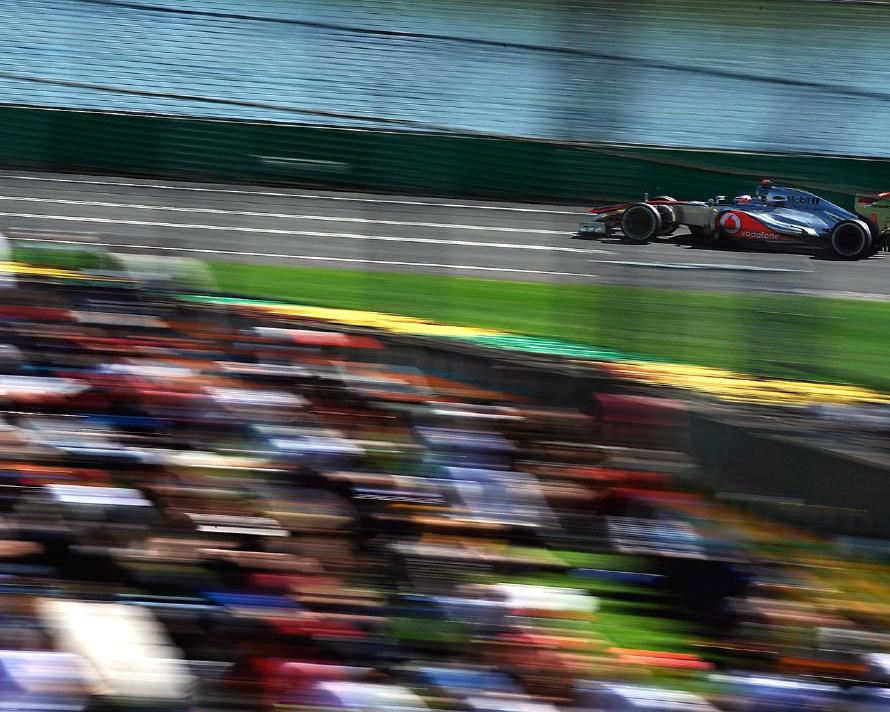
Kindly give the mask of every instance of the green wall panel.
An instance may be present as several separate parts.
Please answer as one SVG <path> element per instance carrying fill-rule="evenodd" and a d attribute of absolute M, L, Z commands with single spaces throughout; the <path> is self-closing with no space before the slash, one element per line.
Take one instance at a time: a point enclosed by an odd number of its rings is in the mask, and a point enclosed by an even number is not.
<path fill-rule="evenodd" d="M 680 198 L 706 198 L 718 193 L 731 195 L 751 188 L 762 176 L 807 187 L 846 205 L 855 191 L 890 190 L 890 159 L 875 159 L 603 145 L 573 145 L 494 138 L 339 129 L 281 124 L 189 119 L 156 116 L 82 112 L 7 106 L 0 108 L 0 164 L 7 167 L 161 176 L 212 180 L 270 182 L 399 192 L 589 202 L 667 193 Z"/>

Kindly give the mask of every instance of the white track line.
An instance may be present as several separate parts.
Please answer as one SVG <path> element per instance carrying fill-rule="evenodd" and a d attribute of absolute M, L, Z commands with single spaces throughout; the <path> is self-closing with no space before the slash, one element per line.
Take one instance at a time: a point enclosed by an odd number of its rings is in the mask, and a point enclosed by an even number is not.
<path fill-rule="evenodd" d="M 95 201 L 0 195 L 0 201 L 27 202 L 74 206 L 135 210 L 145 210 L 187 213 L 297 220 L 306 220 L 417 227 L 464 230 L 555 235 L 565 236 L 569 233 L 565 230 L 532 229 L 500 226 L 482 226 L 476 225 L 404 221 L 321 215 L 294 214 L 195 207 L 187 207 Z"/>
<path fill-rule="evenodd" d="M 746 265 L 711 263 L 669 263 L 605 260 L 587 260 L 597 264 L 663 269 L 700 270 L 752 272 L 783 272 L 812 273 L 812 270 L 806 270 L 787 268 L 762 267 L 751 265 Z"/>
<path fill-rule="evenodd" d="M 72 222 L 125 225 L 214 231 L 313 237 L 375 241 L 433 244 L 447 246 L 476 247 L 503 249 L 582 254 L 614 254 L 606 250 L 573 248 L 559 246 L 480 242 L 473 241 L 392 236 L 365 235 L 350 233 L 339 233 L 263 228 L 198 224 L 184 224 L 152 221 L 122 220 L 108 218 L 4 212 L 0 212 L 0 217 L 50 220 Z"/>
<path fill-rule="evenodd" d="M 580 273 L 467 265 L 366 259 L 252 252 L 212 249 L 175 247 L 135 244 L 125 244 L 85 241 L 38 238 L 28 238 L 28 242 L 42 242 L 60 244 L 97 246 L 119 249 L 138 249 L 156 251 L 248 257 L 260 257 L 307 261 L 346 263 L 435 268 L 453 270 L 473 271 L 579 277 L 593 277 L 594 275 Z"/>
<path fill-rule="evenodd" d="M 239 189 L 212 188 L 169 184 L 139 183 L 90 179 L 77 179 L 53 177 L 0 174 L 0 180 L 11 180 L 125 187 L 180 191 L 273 197 L 310 200 L 320 200 L 377 204 L 408 205 L 415 206 L 528 213 L 568 215 L 586 215 L 587 211 L 558 210 L 477 204 L 446 203 L 427 201 L 406 200 L 313 194 L 305 194 Z"/>
<path fill-rule="evenodd" d="M 798 289 L 765 289 L 766 292 L 788 295 L 807 296 L 837 299 L 842 299 L 868 301 L 876 301 L 885 302 L 890 301 L 890 295 L 886 294 L 853 292 L 847 291 L 822 291 Z"/>

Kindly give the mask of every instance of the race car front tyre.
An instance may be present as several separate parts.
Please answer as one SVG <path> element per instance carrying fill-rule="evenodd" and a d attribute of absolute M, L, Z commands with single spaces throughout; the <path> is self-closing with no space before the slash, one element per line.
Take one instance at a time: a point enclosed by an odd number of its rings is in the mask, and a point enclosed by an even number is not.
<path fill-rule="evenodd" d="M 659 236 L 664 237 L 670 236 L 676 231 L 679 226 L 675 212 L 670 206 L 662 205 L 654 206 L 658 212 L 661 219 L 662 228 L 659 232 Z"/>
<path fill-rule="evenodd" d="M 657 236 L 663 231 L 664 227 L 660 213 L 654 206 L 646 203 L 640 203 L 631 206 L 625 210 L 621 220 L 621 228 L 625 237 L 632 242 L 639 243 L 645 243 Z"/>
<path fill-rule="evenodd" d="M 838 258 L 846 260 L 855 260 L 867 257 L 871 254 L 873 242 L 871 233 L 867 226 L 859 221 L 845 220 L 838 223 L 832 231 L 829 239 L 831 252 Z"/>

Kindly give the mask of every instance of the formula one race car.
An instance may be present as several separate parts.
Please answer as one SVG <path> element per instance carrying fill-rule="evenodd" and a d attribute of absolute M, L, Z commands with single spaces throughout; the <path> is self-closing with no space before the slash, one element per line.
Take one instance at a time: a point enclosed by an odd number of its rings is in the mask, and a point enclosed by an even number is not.
<path fill-rule="evenodd" d="M 764 243 L 777 245 L 822 247 L 839 258 L 851 260 L 869 257 L 884 248 L 890 235 L 890 194 L 885 193 L 875 198 L 857 198 L 857 213 L 851 212 L 813 194 L 799 189 L 773 186 L 770 180 L 762 180 L 753 196 L 741 195 L 728 202 L 723 195 L 705 202 L 676 200 L 668 196 L 660 196 L 652 200 L 596 208 L 590 211 L 595 217 L 592 222 L 581 226 L 578 236 L 607 235 L 620 231 L 630 242 L 645 243 L 656 238 L 673 235 L 681 226 L 687 227 L 693 239 L 726 243 Z"/>

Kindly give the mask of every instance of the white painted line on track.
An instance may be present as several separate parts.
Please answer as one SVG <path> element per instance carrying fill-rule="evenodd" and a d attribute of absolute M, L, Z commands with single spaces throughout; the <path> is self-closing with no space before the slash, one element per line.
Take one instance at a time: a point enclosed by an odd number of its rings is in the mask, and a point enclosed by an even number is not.
<path fill-rule="evenodd" d="M 253 252 L 213 249 L 115 243 L 39 238 L 29 238 L 28 242 L 42 242 L 58 244 L 98 246 L 119 249 L 137 249 L 164 252 L 170 252 L 247 257 L 260 257 L 306 261 L 380 265 L 435 268 L 452 270 L 544 275 L 551 276 L 591 277 L 595 275 L 581 273 L 467 265 L 455 265 L 451 264 L 351 258 Z"/>
<path fill-rule="evenodd" d="M 564 236 L 570 233 L 564 230 L 531 229 L 500 226 L 482 226 L 476 225 L 404 221 L 321 215 L 291 214 L 195 207 L 184 207 L 63 199 L 0 195 L 0 201 L 28 202 L 75 206 L 136 210 L 144 210 L 253 217 L 296 220 L 306 220 L 418 227 L 465 230 L 556 235 Z"/>
<path fill-rule="evenodd" d="M 590 262 L 600 264 L 661 269 L 729 271 L 749 272 L 812 273 L 812 270 L 805 270 L 788 268 L 768 267 L 763 267 L 752 265 L 724 264 L 716 263 L 666 263 L 611 260 L 587 260 Z"/>
<path fill-rule="evenodd" d="M 789 295 L 819 297 L 823 298 L 868 301 L 876 301 L 885 302 L 890 301 L 890 295 L 877 293 L 867 293 L 844 291 L 823 291 L 799 289 L 767 289 L 762 291 L 778 294 Z"/>
<path fill-rule="evenodd" d="M 445 208 L 483 210 L 526 213 L 566 215 L 586 215 L 588 211 L 559 210 L 478 204 L 446 203 L 427 201 L 323 195 L 279 192 L 239 189 L 211 188 L 195 186 L 149 183 L 138 183 L 89 179 L 78 179 L 54 177 L 0 174 L 0 180 L 11 180 L 125 187 L 178 191 L 262 196 L 310 200 L 324 200 L 338 202 L 403 205 Z"/>
<path fill-rule="evenodd" d="M 581 254 L 614 254 L 610 251 L 594 249 L 583 249 L 560 246 L 481 242 L 462 240 L 370 235 L 364 235 L 352 233 L 341 233 L 232 226 L 197 224 L 186 224 L 151 221 L 121 220 L 111 218 L 0 212 L 0 217 L 8 217 L 28 219 L 37 219 L 72 222 L 171 228 L 214 231 L 328 238 L 444 245 L 449 246 L 474 247 Z"/>

